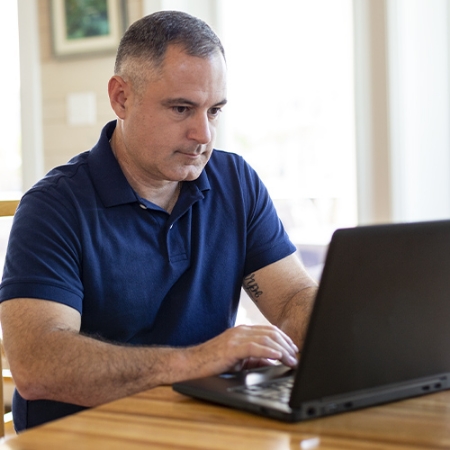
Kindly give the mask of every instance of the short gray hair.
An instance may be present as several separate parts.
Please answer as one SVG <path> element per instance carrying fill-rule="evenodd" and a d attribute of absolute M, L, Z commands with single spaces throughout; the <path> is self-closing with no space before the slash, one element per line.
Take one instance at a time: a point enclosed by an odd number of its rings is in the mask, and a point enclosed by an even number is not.
<path fill-rule="evenodd" d="M 136 72 L 142 72 L 142 66 L 138 69 L 135 63 L 149 63 L 154 70 L 162 66 L 167 49 L 169 45 L 179 45 L 187 55 L 206 58 L 219 51 L 225 59 L 225 52 L 220 40 L 207 23 L 186 13 L 178 11 L 160 11 L 146 16 L 132 24 L 126 31 L 120 42 L 117 53 L 114 70 L 115 75 L 128 75 L 134 78 L 146 78 Z M 140 80 L 134 80 L 138 85 Z"/>

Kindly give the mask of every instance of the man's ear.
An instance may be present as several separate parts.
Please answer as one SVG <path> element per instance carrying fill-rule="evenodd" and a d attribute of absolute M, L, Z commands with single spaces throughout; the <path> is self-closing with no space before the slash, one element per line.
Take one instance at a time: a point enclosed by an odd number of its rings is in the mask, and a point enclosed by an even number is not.
<path fill-rule="evenodd" d="M 108 87 L 108 93 L 110 100 L 111 106 L 115 113 L 118 118 L 123 119 L 125 118 L 126 110 L 126 103 L 130 94 L 131 90 L 129 85 L 122 77 L 115 75 L 109 80 Z"/>

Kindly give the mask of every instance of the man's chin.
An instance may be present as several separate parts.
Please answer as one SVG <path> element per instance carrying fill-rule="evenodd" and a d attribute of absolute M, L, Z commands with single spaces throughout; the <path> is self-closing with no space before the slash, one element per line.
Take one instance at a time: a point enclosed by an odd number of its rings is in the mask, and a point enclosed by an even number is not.
<path fill-rule="evenodd" d="M 182 181 L 193 181 L 197 179 L 200 176 L 204 169 L 207 163 L 203 163 L 205 164 L 197 165 L 186 166 L 180 171 L 185 173 L 182 176 Z"/>
<path fill-rule="evenodd" d="M 204 168 L 200 169 L 202 170 L 195 171 L 191 171 L 186 175 L 185 175 L 181 181 L 193 181 L 199 178 Z"/>

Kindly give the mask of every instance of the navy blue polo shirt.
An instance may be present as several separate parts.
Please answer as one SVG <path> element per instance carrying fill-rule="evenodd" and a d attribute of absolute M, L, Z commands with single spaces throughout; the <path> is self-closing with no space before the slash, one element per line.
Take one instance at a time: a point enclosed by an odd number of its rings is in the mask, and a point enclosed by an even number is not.
<path fill-rule="evenodd" d="M 13 222 L 0 292 L 0 301 L 26 297 L 55 301 L 76 309 L 81 315 L 81 332 L 111 341 L 136 345 L 156 345 L 187 346 L 204 342 L 234 325 L 243 277 L 294 252 L 295 248 L 286 235 L 265 187 L 253 169 L 239 155 L 215 150 L 199 179 L 183 183 L 178 201 L 171 214 L 139 196 L 130 186 L 112 152 L 109 141 L 115 127 L 115 121 L 106 125 L 97 144 L 90 150 L 74 157 L 69 163 L 54 169 L 23 196 Z M 71 413 L 80 407 L 47 401 L 26 402 L 16 393 L 14 416 L 17 428 L 22 429 Z"/>

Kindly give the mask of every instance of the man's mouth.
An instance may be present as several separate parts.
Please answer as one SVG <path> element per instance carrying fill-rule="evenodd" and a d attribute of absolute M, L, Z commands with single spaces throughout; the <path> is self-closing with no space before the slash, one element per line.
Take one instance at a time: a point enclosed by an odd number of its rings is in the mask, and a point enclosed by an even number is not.
<path fill-rule="evenodd" d="M 204 152 L 201 151 L 201 149 L 197 149 L 199 150 L 190 151 L 186 151 L 180 150 L 177 152 L 188 158 L 192 159 L 196 159 L 203 155 Z"/>

